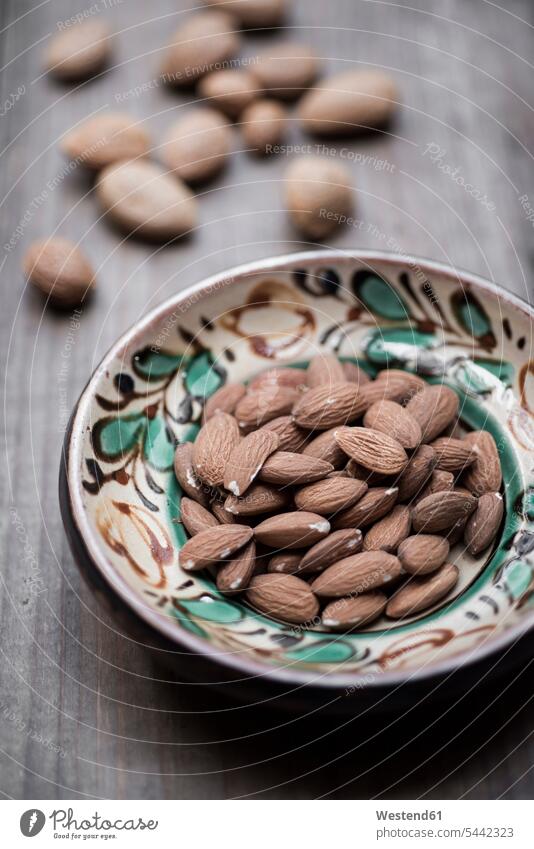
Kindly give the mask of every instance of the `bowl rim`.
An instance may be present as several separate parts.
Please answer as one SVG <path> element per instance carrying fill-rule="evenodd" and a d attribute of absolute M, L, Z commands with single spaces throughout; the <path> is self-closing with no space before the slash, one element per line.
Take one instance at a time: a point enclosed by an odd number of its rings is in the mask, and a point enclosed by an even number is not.
<path fill-rule="evenodd" d="M 69 514 L 62 517 L 66 531 L 69 522 L 90 563 L 115 593 L 138 617 L 173 644 L 238 672 L 288 685 L 310 685 L 325 690 L 351 687 L 358 683 L 358 688 L 375 690 L 408 683 L 417 683 L 453 672 L 460 667 L 470 666 L 499 653 L 516 642 L 534 627 L 534 608 L 522 621 L 489 641 L 475 653 L 465 650 L 431 666 L 397 671 L 384 671 L 374 677 L 365 672 L 331 672 L 320 675 L 311 670 L 278 667 L 260 663 L 246 654 L 226 654 L 209 642 L 180 627 L 168 615 L 147 606 L 106 557 L 102 546 L 88 520 L 82 497 L 80 452 L 83 444 L 82 426 L 97 385 L 112 361 L 135 341 L 136 337 L 192 296 L 202 293 L 209 298 L 211 288 L 223 281 L 232 286 L 244 277 L 258 273 L 288 270 L 309 263 L 339 264 L 354 261 L 418 267 L 456 281 L 469 284 L 505 301 L 532 321 L 534 317 L 534 307 L 520 297 L 478 274 L 424 257 L 393 252 L 361 249 L 320 249 L 295 252 L 241 264 L 210 276 L 177 293 L 156 306 L 124 332 L 105 354 L 85 385 L 72 412 L 63 443 L 62 456 L 67 498 L 61 499 Z"/>

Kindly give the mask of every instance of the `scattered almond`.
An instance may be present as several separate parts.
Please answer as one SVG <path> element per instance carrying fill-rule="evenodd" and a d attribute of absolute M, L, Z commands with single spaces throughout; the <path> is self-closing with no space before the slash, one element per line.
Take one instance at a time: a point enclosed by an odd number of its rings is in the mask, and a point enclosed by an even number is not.
<path fill-rule="evenodd" d="M 61 143 L 61 151 L 75 162 L 94 170 L 99 170 L 118 161 L 142 157 L 148 154 L 150 147 L 150 138 L 140 122 L 123 113 L 104 113 L 90 118 L 78 125 L 64 136 Z"/>
<path fill-rule="evenodd" d="M 50 41 L 45 52 L 45 66 L 47 71 L 59 79 L 67 81 L 81 80 L 97 73 L 105 67 L 109 60 L 111 52 L 111 41 L 109 28 L 105 22 L 100 19 L 93 19 L 80 22 L 55 34 Z"/>
<path fill-rule="evenodd" d="M 23 269 L 30 283 L 57 305 L 65 308 L 79 305 L 91 291 L 95 281 L 93 268 L 81 250 L 73 243 L 63 237 L 54 237 L 49 239 L 33 242 L 25 253 L 23 260 Z"/>
<path fill-rule="evenodd" d="M 201 79 L 198 86 L 198 93 L 200 97 L 208 101 L 210 105 L 220 110 L 231 119 L 237 119 L 244 109 L 251 104 L 261 91 L 261 87 L 256 76 L 245 68 L 225 68 L 213 71 Z"/>
<path fill-rule="evenodd" d="M 101 170 L 96 186 L 96 194 L 103 209 L 122 231 L 134 234 L 147 239 L 162 241 L 168 241 L 193 230 L 197 222 L 197 205 L 196 200 L 187 187 L 154 163 L 142 160 L 115 163 Z"/>
<path fill-rule="evenodd" d="M 283 142 L 287 130 L 288 116 L 286 108 L 275 100 L 263 99 L 252 103 L 241 113 L 239 125 L 244 142 L 249 151 L 261 156 L 267 155 Z"/>
<path fill-rule="evenodd" d="M 164 135 L 161 148 L 161 159 L 169 171 L 174 175 L 189 184 L 194 185 L 207 181 L 222 171 L 229 159 L 233 146 L 233 135 L 231 125 L 225 117 L 212 108 L 201 107 L 183 115 L 170 126 Z"/>
<path fill-rule="evenodd" d="M 166 53 L 161 69 L 163 79 L 166 83 L 180 87 L 189 87 L 204 75 L 235 55 L 239 50 L 241 38 L 237 28 L 235 18 L 226 11 L 212 8 L 203 12 L 189 15 L 175 32 Z"/>
<path fill-rule="evenodd" d="M 301 95 L 302 91 L 310 86 L 317 76 L 319 69 L 319 62 L 311 49 L 307 45 L 291 42 L 286 42 L 270 46 L 258 56 L 258 61 L 254 68 L 254 73 L 258 80 L 260 85 L 267 95 L 285 100 L 292 100 Z"/>

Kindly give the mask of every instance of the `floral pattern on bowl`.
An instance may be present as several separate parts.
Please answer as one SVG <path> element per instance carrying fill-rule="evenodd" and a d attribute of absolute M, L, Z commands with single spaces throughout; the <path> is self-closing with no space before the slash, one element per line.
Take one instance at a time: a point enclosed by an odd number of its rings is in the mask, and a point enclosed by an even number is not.
<path fill-rule="evenodd" d="M 529 359 L 533 316 L 526 305 L 483 280 L 428 261 L 377 253 L 311 252 L 257 263 L 208 280 L 162 305 L 125 335 L 104 359 L 82 395 L 67 437 L 70 514 L 94 563 L 135 612 L 180 645 L 225 654 L 225 662 L 245 671 L 280 670 L 295 681 L 342 674 L 346 682 L 434 671 L 461 655 L 467 660 L 494 647 L 534 623 L 534 360 Z M 186 537 L 179 521 L 181 494 L 171 466 L 176 443 L 195 439 L 204 400 L 227 381 L 242 380 L 273 364 L 304 365 L 318 349 L 332 350 L 374 374 L 388 365 L 416 371 L 431 381 L 443 379 L 460 393 L 462 419 L 469 427 L 490 429 L 499 447 L 505 485 L 505 518 L 497 546 L 477 562 L 457 548 L 463 579 L 448 599 L 408 623 L 382 622 L 367 632 L 337 635 L 278 623 L 254 612 L 236 597 L 223 598 L 208 576 L 183 573 L 178 564 L 178 552 Z"/>

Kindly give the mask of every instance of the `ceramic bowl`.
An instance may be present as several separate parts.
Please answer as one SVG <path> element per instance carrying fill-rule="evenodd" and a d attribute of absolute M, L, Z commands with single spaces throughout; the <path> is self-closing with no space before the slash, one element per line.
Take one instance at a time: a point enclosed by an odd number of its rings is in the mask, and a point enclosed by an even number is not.
<path fill-rule="evenodd" d="M 334 252 L 314 251 L 258 262 L 215 276 L 175 295 L 133 326 L 104 357 L 79 399 L 66 437 L 61 486 L 63 519 L 76 557 L 118 612 L 131 614 L 149 644 L 163 645 L 178 668 L 188 657 L 190 674 L 204 676 L 203 660 L 223 679 L 269 681 L 297 688 L 304 684 L 326 688 L 375 688 L 428 678 L 506 650 L 534 625 L 534 453 L 534 361 L 531 357 L 533 309 L 494 284 L 428 260 L 371 252 Z M 373 375 L 387 365 L 416 371 L 430 381 L 443 379 L 460 394 L 462 421 L 467 428 L 486 428 L 494 435 L 500 453 L 504 480 L 505 518 L 495 546 L 475 561 L 458 545 L 450 556 L 460 565 L 461 581 L 448 598 L 408 622 L 382 621 L 360 633 L 330 634 L 317 627 L 302 630 L 261 616 L 238 597 L 222 598 L 208 575 L 183 573 L 177 557 L 186 535 L 179 521 L 181 494 L 172 469 L 174 444 L 196 437 L 204 400 L 226 382 L 246 379 L 270 365 L 305 364 L 317 350 L 328 350 L 359 363 Z"/>

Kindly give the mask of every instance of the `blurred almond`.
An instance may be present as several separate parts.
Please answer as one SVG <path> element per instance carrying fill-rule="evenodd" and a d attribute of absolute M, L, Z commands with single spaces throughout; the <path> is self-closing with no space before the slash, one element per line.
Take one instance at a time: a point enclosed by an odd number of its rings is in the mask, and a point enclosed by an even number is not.
<path fill-rule="evenodd" d="M 240 47 L 241 37 L 236 25 L 236 19 L 225 10 L 213 9 L 188 15 L 175 32 L 165 54 L 161 70 L 164 82 L 180 87 L 192 86 L 197 80 L 237 54 Z"/>
<path fill-rule="evenodd" d="M 306 382 L 309 388 L 313 388 L 324 385 L 330 386 L 333 384 L 346 382 L 345 373 L 342 365 L 334 354 L 330 352 L 321 352 L 313 357 L 308 366 L 306 373 Z"/>
<path fill-rule="evenodd" d="M 238 403 L 235 410 L 235 414 L 240 426 L 245 429 L 257 428 L 271 420 L 290 413 L 297 398 L 298 394 L 296 390 L 287 386 L 273 384 L 266 385 L 247 393 Z"/>
<path fill-rule="evenodd" d="M 406 408 L 419 424 L 422 432 L 422 441 L 429 444 L 448 427 L 457 420 L 459 411 L 459 402 L 458 397 L 454 391 L 444 384 L 426 386 L 422 391 L 414 395 L 408 403 Z"/>
<path fill-rule="evenodd" d="M 61 151 L 72 160 L 94 170 L 98 170 L 121 160 L 134 159 L 145 156 L 149 152 L 150 138 L 140 122 L 123 113 L 104 113 L 90 118 L 78 125 L 64 136 L 61 142 Z"/>
<path fill-rule="evenodd" d="M 199 107 L 178 118 L 167 130 L 163 137 L 161 149 L 161 160 L 169 171 L 187 183 L 193 185 L 204 182 L 218 174 L 226 166 L 233 147 L 233 132 L 228 120 L 213 108 Z"/>
<path fill-rule="evenodd" d="M 220 110 L 231 119 L 237 119 L 246 107 L 252 103 L 261 91 L 261 87 L 255 74 L 245 68 L 225 68 L 213 71 L 200 80 L 197 91 L 199 96 L 209 102 L 210 105 Z"/>
<path fill-rule="evenodd" d="M 238 402 L 244 395 L 246 390 L 242 384 L 238 383 L 231 383 L 223 386 L 207 399 L 204 406 L 203 417 L 204 422 L 213 417 L 216 412 L 224 412 L 232 415 Z"/>
<path fill-rule="evenodd" d="M 109 26 L 102 19 L 94 19 L 80 22 L 54 34 L 47 46 L 45 54 L 45 66 L 47 71 L 59 79 L 67 81 L 81 80 L 95 74 L 103 69 L 109 60 L 111 52 L 111 42 Z"/>
<path fill-rule="evenodd" d="M 45 295 L 50 297 L 51 301 L 61 307 L 69 307 L 79 305 L 91 291 L 95 282 L 93 268 L 83 253 L 73 242 L 61 237 L 55 237 L 33 242 L 25 253 L 23 260 L 23 269 L 30 283 Z"/>

